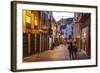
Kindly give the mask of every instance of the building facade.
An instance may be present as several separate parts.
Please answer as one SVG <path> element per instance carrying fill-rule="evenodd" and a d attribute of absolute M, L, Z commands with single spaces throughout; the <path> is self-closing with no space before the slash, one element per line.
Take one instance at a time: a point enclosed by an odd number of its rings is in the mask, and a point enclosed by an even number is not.
<path fill-rule="evenodd" d="M 78 49 L 81 50 L 81 36 L 80 38 L 81 34 L 80 29 L 81 31 L 80 26 L 79 17 L 79 13 L 74 13 L 73 23 L 72 28 L 73 26 L 73 36 L 74 40 L 78 42 Z"/>
<path fill-rule="evenodd" d="M 50 23 L 49 20 L 51 20 L 51 14 L 53 13 L 46 11 L 41 11 L 27 10 L 23 10 L 22 14 L 23 14 L 22 18 L 23 24 L 23 57 L 30 56 L 30 55 L 38 53 L 49 49 L 49 33 L 48 32 L 49 28 L 49 24 L 51 24 L 52 20 Z"/>
<path fill-rule="evenodd" d="M 91 29 L 90 31 L 91 21 L 91 14 L 89 13 L 75 13 L 75 15 L 73 21 L 73 34 L 74 38 L 77 38 L 79 43 L 79 48 L 80 50 L 84 50 L 85 53 L 87 53 L 85 54 L 89 56 L 90 59 L 91 56 L 91 49 L 90 44 L 91 46 L 91 39 L 90 41 L 91 38 L 90 33 Z"/>
<path fill-rule="evenodd" d="M 60 29 L 61 33 L 63 34 L 65 38 L 69 38 L 67 37 L 72 36 L 72 28 L 73 18 L 65 18 L 67 19 L 62 19 L 59 21 Z"/>

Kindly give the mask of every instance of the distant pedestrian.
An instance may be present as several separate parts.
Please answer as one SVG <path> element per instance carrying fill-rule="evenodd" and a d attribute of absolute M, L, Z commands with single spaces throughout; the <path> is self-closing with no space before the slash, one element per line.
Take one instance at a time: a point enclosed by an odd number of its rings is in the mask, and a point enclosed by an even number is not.
<path fill-rule="evenodd" d="M 74 59 L 73 48 L 72 43 L 71 41 L 68 47 L 70 60 Z"/>
<path fill-rule="evenodd" d="M 73 51 L 74 59 L 77 59 L 77 55 L 78 45 L 76 41 L 74 41 L 73 44 Z"/>
<path fill-rule="evenodd" d="M 54 50 L 55 45 L 55 41 L 54 43 L 53 41 L 51 50 Z"/>
<path fill-rule="evenodd" d="M 67 41 L 66 37 L 63 41 L 63 43 L 66 47 L 67 43 Z"/>
<path fill-rule="evenodd" d="M 69 57 L 71 61 L 74 57 L 73 52 L 73 47 L 71 38 L 68 42 L 68 45 Z"/>

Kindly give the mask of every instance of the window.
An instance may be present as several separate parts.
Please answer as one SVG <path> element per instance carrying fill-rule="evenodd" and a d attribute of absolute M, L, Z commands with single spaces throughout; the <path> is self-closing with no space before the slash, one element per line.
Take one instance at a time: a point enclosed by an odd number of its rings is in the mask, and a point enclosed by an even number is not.
<path fill-rule="evenodd" d="M 26 15 L 26 28 L 31 29 L 31 11 L 29 10 L 27 10 Z"/>

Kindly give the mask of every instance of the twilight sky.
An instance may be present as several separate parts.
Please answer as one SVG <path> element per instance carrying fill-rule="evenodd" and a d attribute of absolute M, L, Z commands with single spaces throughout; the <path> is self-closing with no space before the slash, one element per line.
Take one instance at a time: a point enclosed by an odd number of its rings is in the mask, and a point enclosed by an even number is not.
<path fill-rule="evenodd" d="M 74 17 L 74 13 L 64 12 L 52 12 L 53 14 L 54 19 L 57 21 L 58 21 L 62 18 L 70 18 Z"/>

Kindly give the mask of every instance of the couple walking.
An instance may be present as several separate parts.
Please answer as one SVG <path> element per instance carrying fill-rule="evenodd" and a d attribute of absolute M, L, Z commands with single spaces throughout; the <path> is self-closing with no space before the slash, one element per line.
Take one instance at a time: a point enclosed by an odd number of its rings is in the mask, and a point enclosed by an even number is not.
<path fill-rule="evenodd" d="M 77 51 L 78 45 L 76 41 L 74 41 L 70 38 L 67 42 L 69 54 L 70 59 L 76 59 L 77 57 Z"/>

